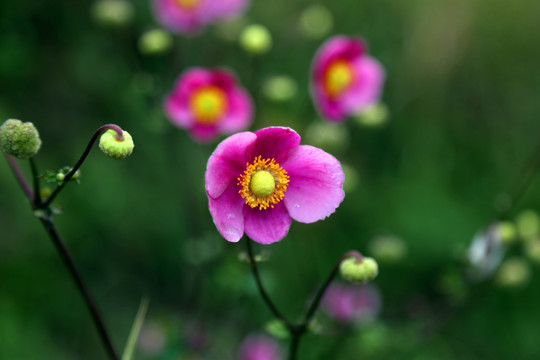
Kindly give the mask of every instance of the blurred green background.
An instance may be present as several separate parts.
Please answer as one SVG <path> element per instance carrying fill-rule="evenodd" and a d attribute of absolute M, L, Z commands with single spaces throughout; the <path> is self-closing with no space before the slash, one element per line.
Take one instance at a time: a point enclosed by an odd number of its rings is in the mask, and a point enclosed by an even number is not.
<path fill-rule="evenodd" d="M 251 130 L 270 125 L 293 126 L 303 137 L 303 143 L 317 143 L 317 136 L 306 136 L 315 122 L 321 124 L 308 96 L 308 70 L 315 50 L 332 34 L 360 35 L 368 41 L 370 53 L 386 67 L 387 77 L 382 100 L 389 108 L 388 124 L 375 128 L 363 126 L 352 118 L 340 126 L 342 140 L 322 146 L 355 171 L 357 182 L 349 181 L 345 201 L 328 220 L 309 225 L 294 222 L 286 239 L 274 245 L 256 248 L 270 253 L 270 260 L 261 264 L 262 275 L 272 297 L 289 318 L 300 318 L 308 299 L 342 253 L 353 248 L 369 255 L 369 242 L 379 234 L 396 234 L 407 246 L 407 256 L 396 263 L 380 263 L 380 275 L 375 282 L 382 294 L 384 306 L 377 322 L 346 330 L 334 327 L 321 317 L 321 334 L 308 334 L 301 344 L 300 359 L 539 359 L 540 349 L 537 338 L 540 327 L 539 267 L 529 260 L 531 278 L 519 286 L 503 289 L 492 279 L 469 288 L 462 284 L 463 254 L 475 233 L 494 221 L 505 192 L 511 190 L 540 139 L 539 0 L 415 0 L 253 1 L 240 24 L 261 23 L 273 34 L 273 50 L 259 59 L 257 69 L 235 41 L 223 39 L 223 27 L 211 26 L 195 37 L 175 36 L 172 50 L 158 56 L 141 54 L 137 41 L 143 32 L 156 26 L 148 0 L 133 0 L 133 19 L 124 26 L 104 26 L 93 18 L 91 1 L 20 0 L 0 2 L 0 122 L 12 117 L 36 124 L 44 144 L 36 160 L 41 171 L 74 164 L 95 129 L 106 123 L 116 123 L 131 133 L 136 145 L 133 155 L 124 161 L 111 160 L 95 148 L 83 166 L 81 185 L 70 184 L 57 199 L 65 213 L 56 217 L 57 226 L 98 303 L 118 350 L 122 349 L 142 296 L 150 299 L 146 335 L 153 348 L 138 348 L 137 359 L 232 359 L 245 335 L 261 331 L 272 317 L 258 295 L 247 264 L 237 259 L 246 244 L 230 244 L 220 237 L 208 212 L 204 184 L 205 163 L 218 142 L 199 145 L 184 131 L 171 125 L 162 113 L 161 102 L 180 73 L 189 66 L 225 66 L 234 70 L 256 100 L 256 118 Z M 32 213 L 7 164 L 0 160 L 0 359 L 103 359 L 105 354 L 82 301 L 52 245 Z M 323 38 L 307 38 L 298 26 L 303 9 L 315 3 L 324 4 L 333 15 L 333 29 Z M 267 77 L 284 74 L 295 78 L 299 91 L 288 102 L 276 103 L 262 96 L 261 87 Z M 524 209 L 540 210 L 540 185 L 535 180 L 510 214 L 510 219 Z M 525 256 L 521 243 L 509 248 L 510 255 Z M 28 175 L 28 163 L 20 161 L 21 166 Z"/>

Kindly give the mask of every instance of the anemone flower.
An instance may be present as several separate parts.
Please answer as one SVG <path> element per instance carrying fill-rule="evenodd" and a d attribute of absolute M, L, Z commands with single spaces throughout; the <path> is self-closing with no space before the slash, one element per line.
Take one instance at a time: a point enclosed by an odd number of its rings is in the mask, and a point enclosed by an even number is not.
<path fill-rule="evenodd" d="M 366 54 L 366 47 L 363 41 L 357 38 L 351 38 L 343 36 L 337 36 L 328 40 L 320 47 L 315 56 L 312 65 L 310 90 L 314 103 L 321 115 L 331 121 L 341 122 L 349 115 L 362 112 L 366 107 L 377 102 L 379 98 L 384 80 L 384 70 L 378 61 Z"/>
<path fill-rule="evenodd" d="M 208 70 L 200 68 L 193 68 L 186 71 L 179 77 L 173 90 L 166 98 L 164 104 L 165 112 L 173 124 L 183 129 L 187 129 L 194 138 L 200 141 L 210 141 L 214 139 L 221 133 L 228 134 L 244 130 L 251 124 L 253 109 L 251 98 L 245 90 L 239 86 L 233 74 L 225 70 Z"/>
<path fill-rule="evenodd" d="M 300 145 L 300 137 L 293 129 L 282 127 L 269 127 L 253 132 L 245 132 L 234 134 L 220 143 L 209 159 L 205 176 L 207 193 L 209 200 L 209 209 L 218 230 L 225 239 L 231 242 L 238 242 L 244 233 L 253 240 L 262 244 L 274 243 L 285 237 L 291 224 L 291 218 L 303 223 L 312 223 L 325 218 L 334 212 L 344 198 L 342 187 L 344 178 L 343 170 L 338 160 L 322 150 L 308 145 Z"/>

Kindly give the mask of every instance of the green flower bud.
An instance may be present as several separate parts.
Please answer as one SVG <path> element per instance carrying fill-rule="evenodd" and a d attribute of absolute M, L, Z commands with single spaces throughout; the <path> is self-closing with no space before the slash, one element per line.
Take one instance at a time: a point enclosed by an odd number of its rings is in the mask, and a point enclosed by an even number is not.
<path fill-rule="evenodd" d="M 378 274 L 378 265 L 376 261 L 372 258 L 364 257 L 360 260 L 353 256 L 341 261 L 340 268 L 340 272 L 343 278 L 348 281 L 354 282 L 365 283 L 374 279 Z"/>
<path fill-rule="evenodd" d="M 540 238 L 535 238 L 525 242 L 525 253 L 527 257 L 528 258 L 532 261 L 537 264 L 540 264 Z"/>
<path fill-rule="evenodd" d="M 518 257 L 514 257 L 507 260 L 502 263 L 498 271 L 497 275 L 495 279 L 497 284 L 503 287 L 518 287 L 525 284 L 529 280 L 530 276 L 530 268 L 528 263 L 523 259 Z"/>
<path fill-rule="evenodd" d="M 260 55 L 269 51 L 272 45 L 272 38 L 270 33 L 267 28 L 261 25 L 254 24 L 248 26 L 244 29 L 240 35 L 240 44 L 246 52 L 256 55 Z"/>
<path fill-rule="evenodd" d="M 501 241 L 505 244 L 509 244 L 515 241 L 517 236 L 517 232 L 516 227 L 513 222 L 507 221 L 502 221 L 498 223 L 497 228 L 498 229 Z"/>
<path fill-rule="evenodd" d="M 266 80 L 263 87 L 263 92 L 266 97 L 270 100 L 277 102 L 283 102 L 289 100 L 295 96 L 297 92 L 297 86 L 296 81 L 292 78 L 288 76 L 282 75 L 274 76 Z"/>
<path fill-rule="evenodd" d="M 380 103 L 374 104 L 367 107 L 357 114 L 355 116 L 359 124 L 366 127 L 370 127 L 374 128 L 383 126 L 387 122 L 389 114 L 388 108 L 385 104 Z"/>
<path fill-rule="evenodd" d="M 538 215 L 535 211 L 531 210 L 524 210 L 517 215 L 516 220 L 516 224 L 517 230 L 520 236 L 525 240 L 533 238 L 540 234 L 540 219 Z"/>
<path fill-rule="evenodd" d="M 56 175 L 56 179 L 59 181 L 63 181 L 65 177 L 65 174 L 61 172 L 58 172 Z"/>
<path fill-rule="evenodd" d="M 301 31 L 303 32 L 305 36 L 316 39 L 322 38 L 327 35 L 331 31 L 333 24 L 333 17 L 330 11 L 322 5 L 316 4 L 308 7 L 303 11 L 300 17 L 299 23 Z"/>
<path fill-rule="evenodd" d="M 134 10 L 132 5 L 129 1 L 123 0 L 96 0 L 91 9 L 93 18 L 100 24 L 106 26 L 120 27 L 128 24 L 133 17 Z"/>
<path fill-rule="evenodd" d="M 113 130 L 109 130 L 101 136 L 99 144 L 100 149 L 107 155 L 115 159 L 123 159 L 127 157 L 132 153 L 134 146 L 133 140 L 131 136 L 127 131 L 123 131 L 124 140 L 117 140 L 117 133 Z"/>
<path fill-rule="evenodd" d="M 173 43 L 173 39 L 171 35 L 167 32 L 161 29 L 153 29 L 147 31 L 140 36 L 139 41 L 139 49 L 143 54 L 152 55 L 158 55 L 164 53 L 170 49 Z"/>
<path fill-rule="evenodd" d="M 39 137 L 39 134 L 33 123 L 29 122 L 24 123 L 19 120 L 9 119 L 0 127 L 0 148 L 8 154 L 23 159 L 27 159 L 36 155 L 39 150 L 41 145 L 41 141 Z"/>

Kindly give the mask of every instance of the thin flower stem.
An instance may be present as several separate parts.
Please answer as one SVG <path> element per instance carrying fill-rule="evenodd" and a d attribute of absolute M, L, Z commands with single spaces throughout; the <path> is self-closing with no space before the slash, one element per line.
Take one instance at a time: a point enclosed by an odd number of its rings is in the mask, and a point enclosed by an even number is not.
<path fill-rule="evenodd" d="M 34 208 L 39 208 L 41 204 L 41 193 L 38 174 L 37 166 L 35 161 L 33 157 L 29 159 L 32 174 L 33 182 L 33 198 L 32 200 Z"/>
<path fill-rule="evenodd" d="M 91 314 L 94 324 L 98 331 L 98 333 L 108 355 L 111 360 L 119 360 L 119 358 L 115 351 L 100 314 L 98 310 L 75 265 L 68 251 L 58 233 L 55 227 L 51 216 L 48 214 L 39 218 L 39 219 L 53 242 L 65 265 L 67 267 L 72 278 L 74 280 L 81 295 L 84 299 L 87 307 Z"/>
<path fill-rule="evenodd" d="M 118 126 L 114 124 L 108 124 L 103 126 L 102 126 L 96 130 L 83 153 L 75 165 L 68 174 L 66 174 L 64 179 L 61 184 L 57 186 L 57 187 L 47 199 L 41 204 L 40 208 L 44 209 L 50 206 L 50 205 L 57 195 L 58 195 L 65 185 L 82 165 L 92 148 L 94 144 L 102 133 L 108 130 L 114 130 L 117 134 L 115 139 L 123 140 L 123 133 L 122 129 Z"/>
<path fill-rule="evenodd" d="M 256 281 L 257 286 L 260 294 L 263 299 L 275 317 L 282 321 L 288 329 L 292 328 L 293 326 L 281 313 L 277 308 L 270 298 L 263 286 L 259 273 L 257 266 L 257 263 L 254 257 L 250 238 L 246 238 L 246 242 L 249 260 L 251 270 Z"/>
<path fill-rule="evenodd" d="M 16 178 L 27 198 L 32 202 L 34 198 L 34 194 L 31 188 L 19 167 L 15 159 L 11 156 L 5 153 L 4 154 Z"/>

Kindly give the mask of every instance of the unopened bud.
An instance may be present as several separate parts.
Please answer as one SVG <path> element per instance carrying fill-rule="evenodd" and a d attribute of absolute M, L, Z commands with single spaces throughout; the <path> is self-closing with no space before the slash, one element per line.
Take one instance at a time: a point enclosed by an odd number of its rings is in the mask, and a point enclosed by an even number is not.
<path fill-rule="evenodd" d="M 258 55 L 265 53 L 269 51 L 272 45 L 272 40 L 271 35 L 267 28 L 261 25 L 253 24 L 255 25 L 250 25 L 244 29 L 240 35 L 240 43 L 246 52 L 253 54 Z"/>
<path fill-rule="evenodd" d="M 388 107 L 384 104 L 379 103 L 370 105 L 357 114 L 355 116 L 359 124 L 366 127 L 380 127 L 384 125 L 388 120 L 389 112 Z"/>
<path fill-rule="evenodd" d="M 499 269 L 495 280 L 498 285 L 505 287 L 517 287 L 525 284 L 529 280 L 530 276 L 530 269 L 529 265 L 526 260 L 521 258 L 515 257 L 507 260 L 502 263 Z"/>
<path fill-rule="evenodd" d="M 518 214 L 516 218 L 516 222 L 517 230 L 520 236 L 525 240 L 533 238 L 540 234 L 540 219 L 537 213 L 533 210 L 524 210 Z"/>
<path fill-rule="evenodd" d="M 331 31 L 333 24 L 333 17 L 331 13 L 325 6 L 319 4 L 315 4 L 306 8 L 302 13 L 299 20 L 301 30 L 305 36 L 316 39 L 321 38 L 325 36 Z"/>
<path fill-rule="evenodd" d="M 147 31 L 140 36 L 139 41 L 139 48 L 141 53 L 151 55 L 156 55 L 164 53 L 170 49 L 172 45 L 173 41 L 171 34 L 161 29 L 153 29 Z"/>
<path fill-rule="evenodd" d="M 348 281 L 354 282 L 365 283 L 370 281 L 374 279 L 378 274 L 378 265 L 376 261 L 372 258 L 367 257 L 363 257 L 361 260 L 356 257 L 352 256 L 341 262 L 340 267 L 340 271 L 343 278 Z"/>
<path fill-rule="evenodd" d="M 525 242 L 525 253 L 526 257 L 537 264 L 540 264 L 540 238 L 535 238 Z"/>
<path fill-rule="evenodd" d="M 279 76 L 274 76 L 266 80 L 263 87 L 263 92 L 268 99 L 277 102 L 284 102 L 291 99 L 296 95 L 297 91 L 297 86 L 296 81 L 292 78 L 288 76 L 282 75 L 277 75 Z"/>
<path fill-rule="evenodd" d="M 396 263 L 403 259 L 406 255 L 407 249 L 405 242 L 400 237 L 393 235 L 382 235 L 374 238 L 369 244 L 369 253 L 382 263 Z"/>
<path fill-rule="evenodd" d="M 41 141 L 39 137 L 39 134 L 33 123 L 29 122 L 24 123 L 19 120 L 9 119 L 0 127 L 0 148 L 8 154 L 23 159 L 27 159 L 36 155 L 39 150 L 41 145 Z"/>
<path fill-rule="evenodd" d="M 134 146 L 133 140 L 131 136 L 127 131 L 123 131 L 123 139 L 119 140 L 117 137 L 117 133 L 113 130 L 109 130 L 101 136 L 99 144 L 100 149 L 107 155 L 115 159 L 123 159 L 127 157 L 132 153 Z"/>
<path fill-rule="evenodd" d="M 61 172 L 58 172 L 56 175 L 56 179 L 59 181 L 63 181 L 65 177 L 65 174 Z"/>
<path fill-rule="evenodd" d="M 497 224 L 497 226 L 498 230 L 501 241 L 505 244 L 509 244 L 515 241 L 516 240 L 517 232 L 516 227 L 513 222 L 507 221 L 502 221 Z"/>
<path fill-rule="evenodd" d="M 93 5 L 91 10 L 95 21 L 105 26 L 121 27 L 128 24 L 133 17 L 134 10 L 131 2 L 124 0 L 97 0 Z"/>

